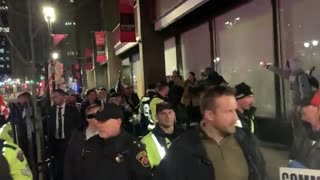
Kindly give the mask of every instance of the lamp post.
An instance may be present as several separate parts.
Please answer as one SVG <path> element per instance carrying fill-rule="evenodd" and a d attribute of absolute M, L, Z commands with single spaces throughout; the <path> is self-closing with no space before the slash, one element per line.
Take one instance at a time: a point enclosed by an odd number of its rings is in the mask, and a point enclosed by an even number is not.
<path fill-rule="evenodd" d="M 55 22 L 56 18 L 55 9 L 51 6 L 46 6 L 44 7 L 43 8 L 43 12 L 44 18 L 48 25 L 48 40 L 49 54 L 53 55 L 51 53 L 51 52 L 53 48 L 52 35 L 52 23 Z M 48 82 L 45 84 L 49 84 L 49 65 L 50 64 L 50 68 L 53 64 L 54 66 L 54 63 L 51 64 L 51 63 L 48 63 L 46 66 L 46 77 L 45 82 Z M 53 77 L 52 74 L 50 76 L 51 78 L 52 76 L 52 89 L 55 89 L 55 80 L 54 71 L 50 73 L 54 73 L 53 74 Z M 50 88 L 47 88 L 47 95 L 50 96 Z M 49 56 L 49 59 L 53 59 L 53 57 L 51 56 Z M 52 68 L 53 70 L 54 68 L 54 67 Z M 50 60 L 49 62 L 51 62 Z"/>
<path fill-rule="evenodd" d="M 52 29 L 52 23 L 55 22 L 56 18 L 55 9 L 53 7 L 49 6 L 45 6 L 43 9 L 43 12 L 45 20 L 48 24 L 49 34 L 51 37 Z"/>

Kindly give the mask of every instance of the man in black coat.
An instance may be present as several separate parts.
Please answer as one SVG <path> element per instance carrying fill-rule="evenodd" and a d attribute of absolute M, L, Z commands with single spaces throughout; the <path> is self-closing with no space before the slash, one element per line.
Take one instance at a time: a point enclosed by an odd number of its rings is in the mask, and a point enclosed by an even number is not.
<path fill-rule="evenodd" d="M 89 106 L 86 110 L 87 126 L 83 129 L 79 130 L 75 130 L 72 135 L 67 147 L 65 159 L 64 176 L 65 180 L 78 180 L 82 178 L 82 174 L 84 165 L 84 161 L 82 157 L 84 152 L 83 151 L 84 148 L 89 144 L 90 144 L 91 139 L 98 134 L 97 123 L 95 116 L 96 112 L 101 108 L 99 105 L 95 104 Z"/>
<path fill-rule="evenodd" d="M 257 146 L 256 140 L 252 134 L 236 128 L 235 125 L 237 118 L 236 110 L 237 106 L 235 95 L 232 88 L 220 86 L 207 89 L 200 102 L 201 112 L 203 116 L 200 127 L 196 128 L 177 138 L 172 144 L 167 155 L 160 164 L 154 176 L 155 180 L 219 180 L 266 180 L 265 164 L 262 156 Z"/>
<path fill-rule="evenodd" d="M 64 158 L 67 145 L 73 131 L 80 126 L 81 118 L 80 113 L 76 107 L 66 104 L 65 99 L 65 93 L 62 89 L 58 89 L 53 92 L 53 96 L 54 106 L 50 107 L 48 111 L 45 119 L 46 127 L 45 132 L 47 137 L 48 143 L 49 153 L 53 158 L 53 171 L 54 180 L 63 180 L 63 172 Z"/>

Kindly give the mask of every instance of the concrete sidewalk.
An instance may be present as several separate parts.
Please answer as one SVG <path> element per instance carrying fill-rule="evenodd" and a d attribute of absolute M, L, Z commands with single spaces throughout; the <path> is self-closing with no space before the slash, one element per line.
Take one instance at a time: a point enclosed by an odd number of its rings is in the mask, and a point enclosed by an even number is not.
<path fill-rule="evenodd" d="M 289 149 L 282 146 L 266 144 L 267 143 L 262 143 L 261 146 L 261 150 L 266 162 L 267 170 L 267 172 L 271 180 L 279 180 L 279 168 L 282 167 L 287 167 L 288 162 L 289 158 Z"/>

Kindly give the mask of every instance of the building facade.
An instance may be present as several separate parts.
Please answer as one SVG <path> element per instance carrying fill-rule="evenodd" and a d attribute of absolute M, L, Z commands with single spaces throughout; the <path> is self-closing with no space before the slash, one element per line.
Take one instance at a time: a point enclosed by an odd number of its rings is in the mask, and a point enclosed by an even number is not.
<path fill-rule="evenodd" d="M 107 77 L 107 84 L 109 88 L 114 87 L 119 69 L 123 72 L 122 80 L 125 84 L 132 85 L 141 97 L 144 93 L 145 88 L 149 83 L 162 80 L 171 75 L 173 70 L 179 70 L 185 79 L 191 70 L 199 78 L 202 71 L 209 66 L 213 66 L 233 86 L 244 81 L 252 87 L 256 97 L 255 105 L 258 109 L 257 114 L 262 134 L 268 140 L 289 144 L 291 137 L 291 128 L 290 121 L 293 110 L 288 82 L 259 66 L 260 61 L 265 61 L 281 68 L 285 68 L 286 60 L 290 58 L 297 58 L 301 60 L 306 70 L 318 65 L 319 47 L 318 23 L 315 19 L 319 13 L 316 8 L 320 2 L 313 0 L 300 1 L 296 0 L 289 1 L 273 0 L 236 0 L 223 2 L 204 0 L 156 0 L 150 1 L 136 0 L 134 7 L 136 35 L 136 41 L 127 43 L 115 44 L 112 31 L 116 28 L 119 22 L 119 0 L 101 0 L 101 7 L 103 23 L 103 29 L 106 33 L 106 51 L 108 55 L 107 63 L 101 66 L 106 73 L 102 75 L 95 75 L 96 79 Z M 320 71 L 316 68 L 314 76 L 320 79 Z"/>
<path fill-rule="evenodd" d="M 8 10 L 9 8 L 7 2 L 4 0 L 2 1 L 0 1 L 0 16 L 1 20 L 0 25 L 0 81 L 2 81 L 7 78 L 11 76 L 12 72 L 12 67 L 10 51 L 10 45 L 8 39 L 8 38 L 10 31 L 8 15 Z"/>

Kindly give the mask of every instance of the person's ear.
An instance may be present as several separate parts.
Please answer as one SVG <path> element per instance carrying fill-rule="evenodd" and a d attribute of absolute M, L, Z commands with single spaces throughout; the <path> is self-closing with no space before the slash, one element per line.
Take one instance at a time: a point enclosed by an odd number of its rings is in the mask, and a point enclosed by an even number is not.
<path fill-rule="evenodd" d="M 117 122 L 119 123 L 117 123 L 120 127 L 122 123 L 122 120 L 119 118 Z"/>
<path fill-rule="evenodd" d="M 215 120 L 214 119 L 214 114 L 211 110 L 208 110 L 204 111 L 204 119 L 211 121 Z"/>

